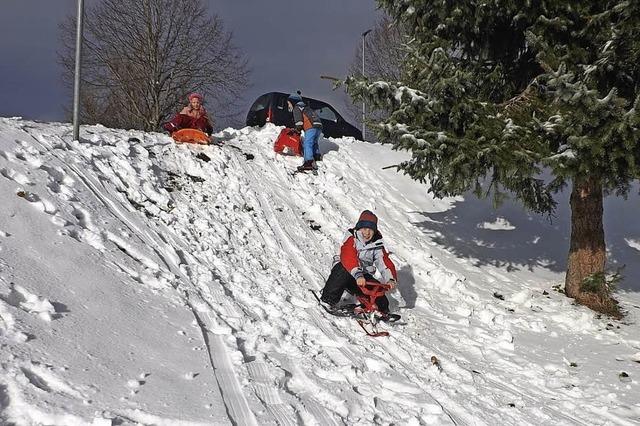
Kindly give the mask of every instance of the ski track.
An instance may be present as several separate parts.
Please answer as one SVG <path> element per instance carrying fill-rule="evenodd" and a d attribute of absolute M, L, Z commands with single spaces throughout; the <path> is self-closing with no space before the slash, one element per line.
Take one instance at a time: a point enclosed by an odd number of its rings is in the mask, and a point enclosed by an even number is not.
<path fill-rule="evenodd" d="M 418 208 L 379 173 L 364 167 L 348 144 L 340 147 L 340 157 L 329 152 L 317 176 L 288 173 L 299 160 L 277 156 L 253 138 L 250 129 L 229 132 L 227 146 L 211 147 L 180 145 L 128 141 L 126 131 L 108 138 L 95 134 L 79 142 L 69 142 L 68 132 L 57 134 L 39 133 L 25 126 L 23 130 L 35 143 L 20 142 L 14 151 L 0 153 L 13 167 L 1 167 L 0 174 L 25 188 L 24 198 L 48 216 L 61 233 L 99 250 L 114 270 L 184 303 L 197 322 L 230 419 L 235 424 L 380 424 L 395 423 L 491 425 L 499 415 L 502 424 L 592 424 L 594 415 L 602 422 L 625 423 L 624 419 L 597 406 L 597 391 L 579 396 L 592 399 L 591 411 L 567 413 L 566 404 L 576 397 L 571 378 L 551 369 L 562 384 L 549 396 L 549 370 L 525 366 L 529 361 L 514 354 L 513 335 L 545 326 L 505 320 L 507 306 L 517 307 L 517 302 L 501 306 L 485 302 L 488 290 L 471 274 L 466 277 L 450 272 L 445 264 L 458 261 L 427 239 L 418 239 L 406 216 Z M 392 306 L 399 307 L 407 324 L 391 327 L 388 339 L 368 339 L 353 320 L 333 317 L 320 310 L 307 289 L 321 289 L 331 260 L 345 230 L 363 208 L 375 208 L 399 270 L 418 257 L 420 261 L 415 270 L 415 305 L 410 309 L 404 293 L 392 295 Z M 81 398 L 73 386 L 51 378 L 44 380 L 47 371 L 23 365 L 22 372 L 38 387 L 53 383 L 60 392 Z M 20 339 L 11 315 L 0 305 L 0 334 Z M 48 195 L 31 193 L 30 173 L 46 173 Z M 93 212 L 109 211 L 109 223 L 95 223 Z M 117 259 L 126 254 L 138 266 L 132 269 Z M 278 129 L 269 126 L 260 137 L 275 138 Z M 439 357 L 442 368 L 430 364 L 432 355 Z M 310 224 L 321 224 L 321 229 L 310 231 Z M 207 162 L 195 156 L 203 154 L 210 158 Z M 549 402 L 544 406 L 535 405 L 540 399 Z M 509 281 L 508 277 L 496 275 L 495 279 Z M 243 154 L 255 155 L 249 162 Z"/>

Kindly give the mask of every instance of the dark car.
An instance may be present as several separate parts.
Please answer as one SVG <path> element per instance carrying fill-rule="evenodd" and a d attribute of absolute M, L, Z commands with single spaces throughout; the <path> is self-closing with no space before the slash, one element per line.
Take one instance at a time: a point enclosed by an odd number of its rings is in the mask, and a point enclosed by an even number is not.
<path fill-rule="evenodd" d="M 258 97 L 249 110 L 246 121 L 246 125 L 251 126 L 262 126 L 269 122 L 274 124 L 294 128 L 293 115 L 288 109 L 287 101 L 289 94 L 278 92 L 271 92 Z M 332 106 L 325 102 L 310 98 L 303 97 L 303 101 L 318 113 L 323 125 L 323 135 L 327 137 L 332 137 L 337 138 L 349 136 L 362 141 L 362 132 L 357 128 L 346 121 Z"/>

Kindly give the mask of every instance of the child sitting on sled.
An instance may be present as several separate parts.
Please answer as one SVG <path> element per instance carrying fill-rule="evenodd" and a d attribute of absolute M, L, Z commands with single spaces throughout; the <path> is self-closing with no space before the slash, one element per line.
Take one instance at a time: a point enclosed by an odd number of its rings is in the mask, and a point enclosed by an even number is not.
<path fill-rule="evenodd" d="M 187 128 L 200 130 L 210 136 L 213 131 L 211 123 L 206 110 L 203 105 L 203 96 L 198 93 L 193 93 L 188 96 L 189 104 L 185 107 L 170 121 L 163 125 L 163 129 L 172 134 L 176 131 Z"/>
<path fill-rule="evenodd" d="M 381 282 L 372 277 L 376 270 L 380 273 L 382 283 L 389 284 L 392 288 L 396 286 L 397 274 L 395 266 L 389 257 L 384 245 L 381 233 L 377 229 L 378 216 L 366 209 L 361 214 L 354 228 L 349 229 L 340 249 L 340 254 L 334 257 L 335 262 L 328 279 L 322 291 L 321 300 L 329 305 L 331 311 L 339 312 L 340 308 L 338 304 L 345 289 L 355 295 L 362 295 L 361 287 L 368 282 Z M 382 295 L 375 300 L 383 320 L 390 319 L 397 320 L 399 316 L 389 314 L 389 302 L 386 296 Z"/>

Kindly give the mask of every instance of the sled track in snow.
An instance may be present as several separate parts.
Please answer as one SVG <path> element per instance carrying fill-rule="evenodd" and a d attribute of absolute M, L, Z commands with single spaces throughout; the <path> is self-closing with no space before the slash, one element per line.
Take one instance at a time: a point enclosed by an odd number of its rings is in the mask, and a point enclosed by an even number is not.
<path fill-rule="evenodd" d="M 303 256 L 303 252 L 296 245 L 293 238 L 280 226 L 280 221 L 272 207 L 271 203 L 267 201 L 264 195 L 269 190 L 261 183 L 263 191 L 258 192 L 258 197 L 260 201 L 260 207 L 275 234 L 279 237 L 278 240 L 283 244 L 283 248 L 298 270 L 309 284 L 313 285 L 319 281 L 324 281 L 322 275 L 314 271 L 300 260 Z M 442 410 L 454 425 L 458 425 L 462 422 L 449 411 L 445 407 L 440 401 L 430 395 L 424 382 L 420 381 L 417 383 L 425 392 Z M 327 321 L 326 314 L 322 319 L 316 311 L 310 316 L 313 323 L 323 329 L 329 338 L 335 339 L 335 333 L 322 325 Z M 296 219 L 290 211 L 283 212 L 284 217 L 286 223 L 291 223 Z M 351 351 L 341 346 L 340 351 L 350 359 L 355 360 L 357 359 Z M 260 179 L 250 167 L 245 170 L 250 174 L 256 183 L 264 182 L 264 179 Z M 334 324 L 339 334 L 346 340 L 348 337 L 343 329 L 337 328 Z M 406 371 L 411 371 L 410 367 L 398 360 L 395 360 L 403 366 Z M 280 197 L 271 191 L 270 196 L 272 200 Z M 311 306 L 310 310 L 318 310 L 317 306 Z M 473 421 L 473 418 L 468 418 L 469 421 Z M 270 168 L 274 171 L 274 165 Z M 316 179 L 319 177 L 312 177 Z"/>
<path fill-rule="evenodd" d="M 336 425 L 328 412 L 322 406 L 317 403 L 311 395 L 306 395 L 302 393 L 290 392 L 290 395 L 300 402 L 310 415 L 321 425 Z M 280 236 L 273 224 L 278 224 L 272 208 L 265 200 L 262 191 L 257 191 L 248 184 L 249 189 L 247 195 L 255 197 L 260 205 L 263 219 L 269 225 L 276 235 Z M 251 166 L 246 166 L 247 162 L 240 157 L 245 154 L 237 149 L 228 153 L 234 160 L 231 166 L 243 169 L 243 180 L 248 181 L 258 182 L 253 171 Z M 280 424 L 288 424 L 283 417 L 282 409 L 286 407 L 279 404 L 269 404 L 268 401 L 273 398 L 279 393 L 275 389 L 271 388 L 266 395 L 271 395 L 262 400 L 267 404 L 268 409 Z M 291 245 L 289 240 L 277 238 L 277 243 L 290 255 L 294 252 L 295 246 Z M 295 294 L 296 287 L 285 281 L 282 284 L 289 288 L 289 294 Z M 281 358 L 277 361 L 286 364 L 289 362 L 286 358 Z M 255 223 L 255 227 L 260 227 L 264 223 Z M 306 275 L 305 278 L 310 279 L 312 275 Z M 264 387 L 260 387 L 260 391 L 264 393 Z M 255 369 L 249 368 L 250 372 L 255 372 Z M 298 258 L 289 256 L 288 259 L 296 259 Z M 266 210 L 269 214 L 263 214 Z M 249 251 L 252 249 L 245 247 Z M 260 256 L 256 252 L 256 257 Z"/>
<path fill-rule="evenodd" d="M 302 406 L 297 408 L 283 401 L 290 399 L 282 393 L 283 389 L 272 385 L 272 381 L 264 372 L 264 368 L 256 369 L 256 365 L 266 366 L 259 361 L 252 361 L 245 364 L 248 374 L 258 381 L 253 386 L 257 398 L 264 404 L 271 419 L 279 424 L 291 424 L 297 413 L 304 409 L 309 414 L 313 415 L 319 424 L 334 424 L 329 414 L 320 406 L 313 401 L 295 393 L 289 393 L 290 396 L 301 402 Z M 245 316 L 250 317 L 255 316 L 259 318 L 252 310 L 251 306 L 246 306 L 230 292 L 226 301 L 219 301 L 225 304 L 230 302 L 238 305 L 239 309 L 243 311 Z M 224 210 L 218 213 L 206 210 L 197 212 L 203 217 L 208 217 L 213 213 L 217 214 L 223 225 L 233 227 L 233 222 L 224 223 Z M 242 167 L 243 161 L 239 161 L 239 154 L 234 151 L 228 154 L 231 167 Z M 234 334 L 243 334 L 243 325 L 230 325 Z M 253 249 L 247 246 L 240 251 L 248 253 Z M 223 285 L 228 286 L 223 278 L 218 278 Z M 193 253 L 197 255 L 199 251 L 194 246 Z M 208 265 L 215 270 L 215 265 Z M 226 215 L 231 218 L 234 215 Z"/>
<path fill-rule="evenodd" d="M 203 315 L 197 311 L 191 300 L 195 297 L 202 303 L 209 305 L 200 295 L 192 293 L 198 287 L 169 259 L 163 253 L 155 239 L 129 221 L 112 200 L 101 191 L 91 177 L 83 173 L 71 163 L 63 159 L 56 153 L 54 148 L 27 132 L 37 143 L 59 161 L 62 167 L 67 168 L 103 205 L 114 217 L 153 250 L 157 257 L 162 260 L 169 271 L 191 288 L 180 295 L 192 312 L 197 323 L 201 330 L 203 341 L 206 346 L 212 368 L 218 381 L 218 385 L 231 421 L 237 425 L 259 425 L 256 420 L 243 394 L 226 351 L 226 345 L 219 336 L 211 333 L 213 318 L 206 313 Z M 165 241 L 157 232 L 155 237 L 161 241 Z M 66 144 L 62 137 L 56 136 L 62 144 Z M 180 285 L 174 285 L 175 289 L 180 293 Z"/>

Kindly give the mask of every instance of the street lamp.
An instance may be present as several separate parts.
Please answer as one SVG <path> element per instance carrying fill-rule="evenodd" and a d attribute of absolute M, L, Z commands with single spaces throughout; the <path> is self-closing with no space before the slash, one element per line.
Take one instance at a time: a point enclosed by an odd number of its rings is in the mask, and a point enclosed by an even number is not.
<path fill-rule="evenodd" d="M 79 140 L 79 114 L 81 70 L 81 59 L 82 43 L 84 0 L 78 0 L 77 7 L 76 49 L 75 62 L 74 90 L 73 119 L 73 140 Z"/>
<path fill-rule="evenodd" d="M 363 79 L 365 76 L 365 37 L 373 30 L 369 29 L 362 33 L 362 73 Z M 365 101 L 363 96 L 362 113 L 362 131 L 363 141 L 365 138 L 366 129 L 365 121 L 366 117 L 365 116 L 366 109 L 365 108 Z"/>

